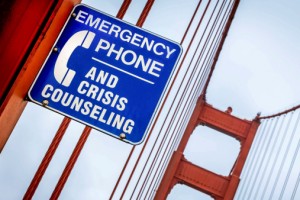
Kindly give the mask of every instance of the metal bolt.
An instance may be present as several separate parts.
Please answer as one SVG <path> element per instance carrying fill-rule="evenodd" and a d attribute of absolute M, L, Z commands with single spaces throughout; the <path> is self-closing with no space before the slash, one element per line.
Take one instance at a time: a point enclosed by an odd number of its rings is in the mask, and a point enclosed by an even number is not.
<path fill-rule="evenodd" d="M 42 101 L 42 105 L 45 106 L 47 106 L 49 103 L 49 101 L 45 99 L 45 100 Z"/>
<path fill-rule="evenodd" d="M 126 138 L 126 137 L 125 133 L 121 133 L 120 136 L 120 137 L 122 140 Z"/>
<path fill-rule="evenodd" d="M 72 17 L 76 17 L 76 13 L 72 13 Z"/>
<path fill-rule="evenodd" d="M 54 48 L 53 49 L 54 52 L 58 52 L 58 48 L 56 47 Z"/>

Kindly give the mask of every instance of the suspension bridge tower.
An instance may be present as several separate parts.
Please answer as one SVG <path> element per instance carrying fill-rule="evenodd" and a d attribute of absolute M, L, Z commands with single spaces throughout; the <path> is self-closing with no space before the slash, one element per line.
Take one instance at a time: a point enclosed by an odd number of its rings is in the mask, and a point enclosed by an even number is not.
<path fill-rule="evenodd" d="M 186 129 L 178 147 L 174 152 L 173 155 L 161 182 L 155 197 L 156 200 L 165 199 L 174 185 L 178 183 L 184 184 L 195 189 L 205 193 L 211 196 L 215 199 L 223 199 L 228 200 L 233 199 L 239 183 L 239 179 L 248 154 L 256 132 L 259 126 L 259 122 L 258 117 L 251 121 L 241 119 L 231 115 L 231 107 L 226 111 L 221 111 L 206 103 L 202 96 L 201 96 L 198 101 L 191 118 Z M 240 141 L 241 146 L 239 154 L 233 167 L 230 174 L 227 176 L 221 176 L 194 164 L 190 162 L 185 158 L 183 153 L 190 137 L 194 130 L 199 124 L 217 130 L 234 138 Z"/>

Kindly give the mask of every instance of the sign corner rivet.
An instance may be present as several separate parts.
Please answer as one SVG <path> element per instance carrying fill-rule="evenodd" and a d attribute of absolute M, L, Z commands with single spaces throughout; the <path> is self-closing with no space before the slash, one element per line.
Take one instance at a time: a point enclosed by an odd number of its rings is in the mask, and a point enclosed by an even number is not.
<path fill-rule="evenodd" d="M 126 137 L 125 133 L 121 133 L 120 136 L 121 139 L 125 139 Z"/>
<path fill-rule="evenodd" d="M 42 105 L 45 106 L 47 106 L 49 103 L 49 101 L 45 99 L 45 100 L 42 101 Z"/>
<path fill-rule="evenodd" d="M 72 17 L 76 17 L 76 13 L 72 13 Z"/>
<path fill-rule="evenodd" d="M 53 49 L 54 52 L 58 52 L 58 48 L 56 47 L 54 48 Z"/>

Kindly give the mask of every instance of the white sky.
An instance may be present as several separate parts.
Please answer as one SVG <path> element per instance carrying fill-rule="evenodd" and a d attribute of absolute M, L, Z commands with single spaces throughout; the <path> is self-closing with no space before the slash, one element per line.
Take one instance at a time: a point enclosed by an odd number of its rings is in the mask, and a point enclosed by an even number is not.
<path fill-rule="evenodd" d="M 300 33 L 300 2 L 293 0 L 289 1 L 275 0 L 242 0 L 228 35 L 211 82 L 208 89 L 207 100 L 216 107 L 224 110 L 229 106 L 233 106 L 233 115 L 249 119 L 254 118 L 257 112 L 262 112 L 262 115 L 272 114 L 300 103 L 298 75 L 300 71 L 299 64 L 300 41 L 298 37 Z M 36 105 L 29 103 L 0 157 L 0 199 L 21 199 L 46 151 L 60 122 L 63 117 Z M 74 170 L 61 195 L 61 199 L 107 199 L 130 150 L 131 146 L 93 130 Z M 221 173 L 230 169 L 236 152 L 239 147 L 237 142 L 220 134 L 212 137 L 211 131 L 198 127 L 197 132 L 203 130 L 203 135 L 193 134 L 192 139 L 185 153 L 187 158 L 195 163 Z M 191 15 L 197 1 L 172 0 L 157 0 L 144 27 L 153 32 L 179 42 L 183 32 L 176 29 L 177 23 L 187 24 L 187 17 Z M 79 137 L 84 126 L 72 121 L 72 126 L 68 130 L 35 195 L 35 199 L 47 199 L 51 194 L 67 160 Z M 116 14 L 122 2 L 121 0 L 108 1 L 100 1 L 92 0 L 85 3 L 112 15 Z M 183 186 L 175 186 L 168 199 L 202 199 L 201 194 Z M 145 1 L 133 0 L 124 20 L 135 23 L 143 6 Z M 228 153 L 232 153 L 232 158 L 220 153 Z M 211 155 L 219 154 L 218 158 L 213 160 Z M 208 143 L 211 149 L 204 148 Z M 176 20 L 168 15 L 173 17 L 176 13 Z M 170 11 L 170 15 L 163 14 Z"/>

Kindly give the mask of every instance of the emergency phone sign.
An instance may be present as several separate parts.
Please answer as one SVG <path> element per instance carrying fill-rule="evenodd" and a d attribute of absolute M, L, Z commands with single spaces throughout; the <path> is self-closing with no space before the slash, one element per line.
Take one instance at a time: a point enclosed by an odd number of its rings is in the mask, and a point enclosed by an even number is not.
<path fill-rule="evenodd" d="M 38 104 L 88 125 L 107 134 L 121 139 L 132 144 L 138 144 L 142 142 L 159 107 L 181 53 L 181 48 L 178 44 L 130 24 L 96 10 L 80 3 L 73 10 L 71 14 L 28 93 L 29 99 Z"/>

